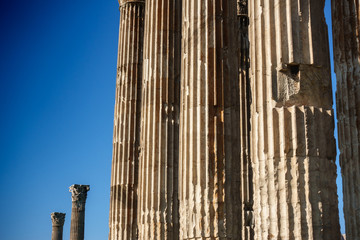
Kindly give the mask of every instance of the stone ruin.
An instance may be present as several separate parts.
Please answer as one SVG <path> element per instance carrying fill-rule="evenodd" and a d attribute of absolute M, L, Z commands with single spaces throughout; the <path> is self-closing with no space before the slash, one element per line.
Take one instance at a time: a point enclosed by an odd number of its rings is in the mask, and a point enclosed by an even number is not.
<path fill-rule="evenodd" d="M 334 118 L 328 33 L 324 13 L 325 0 L 268 0 L 120 0 L 120 25 L 115 106 L 109 240 L 138 239 L 144 240 L 159 239 L 180 240 L 201 239 L 283 239 L 317 239 L 332 240 L 341 238 L 340 232 L 336 178 L 336 145 L 334 135 Z M 342 170 L 347 239 L 360 239 L 360 170 L 359 151 L 360 77 L 359 58 L 360 0 L 332 0 L 335 71 L 337 75 L 337 109 L 339 124 L 340 162 Z"/>
<path fill-rule="evenodd" d="M 70 185 L 69 190 L 72 194 L 72 206 L 71 221 L 70 236 L 70 240 L 84 240 L 85 216 L 85 206 L 87 197 L 87 193 L 90 189 L 90 185 L 83 185 L 75 184 L 71 186 Z M 63 240 L 63 228 L 65 220 L 65 213 L 54 212 L 51 213 L 52 227 L 52 240 Z"/>

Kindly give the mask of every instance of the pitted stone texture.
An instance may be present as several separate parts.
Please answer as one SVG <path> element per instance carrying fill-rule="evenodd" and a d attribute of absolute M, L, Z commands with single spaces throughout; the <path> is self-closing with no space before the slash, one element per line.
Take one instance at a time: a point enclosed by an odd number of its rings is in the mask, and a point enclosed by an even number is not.
<path fill-rule="evenodd" d="M 360 0 L 332 0 L 333 37 L 334 47 L 334 62 L 337 81 L 337 95 L 336 93 L 339 138 L 340 160 L 343 184 L 345 226 L 347 239 L 360 239 L 360 157 L 359 153 L 360 135 L 360 38 Z"/>
<path fill-rule="evenodd" d="M 325 240 L 340 239 L 336 178 L 336 149 L 334 135 L 334 123 L 332 107 L 332 94 L 330 72 L 327 28 L 324 15 L 324 0 L 311 1 L 307 0 L 291 1 L 273 0 L 275 1 L 249 1 L 250 26 L 251 92 L 252 99 L 251 114 L 251 156 L 254 178 L 254 201 L 255 239 L 308 239 Z"/>

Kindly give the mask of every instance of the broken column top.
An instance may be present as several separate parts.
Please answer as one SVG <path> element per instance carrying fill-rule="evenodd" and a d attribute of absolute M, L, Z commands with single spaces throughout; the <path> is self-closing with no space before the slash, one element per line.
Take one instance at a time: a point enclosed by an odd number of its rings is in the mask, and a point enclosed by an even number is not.
<path fill-rule="evenodd" d="M 67 214 L 58 212 L 54 212 L 52 213 L 51 214 L 51 218 L 53 227 L 54 226 L 63 226 L 65 221 L 65 215 Z"/>
<path fill-rule="evenodd" d="M 81 185 L 75 184 L 71 186 L 70 185 L 69 190 L 72 194 L 72 201 L 75 202 L 85 202 L 87 197 L 87 193 L 90 189 L 90 186 L 88 185 Z"/>

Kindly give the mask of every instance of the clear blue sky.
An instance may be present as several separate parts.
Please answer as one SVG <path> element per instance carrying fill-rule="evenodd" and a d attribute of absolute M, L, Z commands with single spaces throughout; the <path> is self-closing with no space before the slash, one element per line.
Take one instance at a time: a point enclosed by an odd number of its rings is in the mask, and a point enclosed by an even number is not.
<path fill-rule="evenodd" d="M 64 239 L 69 239 L 71 207 L 71 195 L 68 191 L 68 187 L 75 183 L 91 185 L 87 203 L 85 238 L 89 240 L 107 239 L 112 145 L 113 114 L 114 104 L 119 13 L 117 1 L 67 0 L 62 2 L 39 0 L 26 1 L 2 0 L 0 4 L 0 110 L 1 114 L 0 127 L 0 214 L 0 231 L 2 240 L 47 240 L 51 238 L 51 227 L 50 212 L 59 211 L 67 213 L 64 229 Z M 327 0 L 326 17 L 330 21 L 329 0 Z"/>

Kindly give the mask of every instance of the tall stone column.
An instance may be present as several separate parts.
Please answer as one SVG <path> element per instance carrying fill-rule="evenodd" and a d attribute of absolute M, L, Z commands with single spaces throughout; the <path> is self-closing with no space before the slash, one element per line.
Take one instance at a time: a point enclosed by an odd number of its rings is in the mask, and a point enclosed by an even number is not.
<path fill-rule="evenodd" d="M 332 0 L 332 9 L 333 29 L 335 69 L 337 80 L 337 103 L 338 125 L 340 156 L 340 163 L 342 172 L 344 209 L 346 232 L 347 239 L 360 239 L 360 157 L 359 153 L 360 135 L 360 41 L 360 0 Z"/>
<path fill-rule="evenodd" d="M 179 236 L 178 209 L 178 140 L 180 77 L 181 21 L 181 0 L 147 0 L 145 15 L 144 50 L 142 97 L 141 130 L 140 147 L 141 151 L 139 161 L 139 202 L 138 217 L 139 231 L 138 238 L 142 240 L 161 239 L 177 240 Z"/>
<path fill-rule="evenodd" d="M 180 216 L 180 239 L 239 239 L 241 235 L 240 150 L 240 107 L 238 63 L 237 58 L 237 18 L 236 14 L 237 0 L 222 1 L 206 0 L 199 1 L 189 0 L 183 0 L 182 62 L 181 97 L 180 132 L 179 182 Z"/>
<path fill-rule="evenodd" d="M 65 213 L 53 212 L 52 214 L 51 212 L 52 228 L 52 236 L 51 240 L 62 240 L 63 238 L 63 227 L 65 220 Z"/>
<path fill-rule="evenodd" d="M 114 120 L 113 151 L 111 186 L 109 228 L 109 240 L 131 240 L 136 239 L 137 225 L 137 194 L 139 143 L 139 138 L 141 103 L 141 92 L 142 70 L 143 46 L 144 16 L 144 12 L 145 4 L 144 0 L 135 1 L 127 0 L 120 0 L 120 26 L 119 35 L 118 58 L 116 86 L 116 94 Z"/>
<path fill-rule="evenodd" d="M 238 45 L 239 49 L 239 76 L 240 98 L 240 130 L 241 162 L 240 166 L 241 172 L 241 184 L 242 218 L 242 240 L 254 240 L 253 221 L 253 191 L 252 180 L 253 182 L 252 169 L 250 155 L 250 102 L 251 104 L 250 85 L 249 70 L 250 64 L 249 53 L 250 49 L 248 33 L 249 20 L 248 13 L 248 0 L 237 0 L 238 5 L 237 9 L 239 36 L 239 41 Z"/>
<path fill-rule="evenodd" d="M 330 73 L 328 36 L 324 13 L 325 0 L 300 0 L 296 1 L 286 0 L 263 1 L 253 0 L 249 2 L 250 25 L 251 93 L 252 97 L 251 118 L 251 155 L 254 177 L 254 197 L 255 239 L 340 239 L 336 177 L 336 149 L 334 137 L 334 123 L 332 105 L 332 90 Z"/>
<path fill-rule="evenodd" d="M 72 206 L 71 223 L 70 236 L 70 240 L 84 240 L 85 215 L 85 205 L 87 196 L 87 192 L 91 189 L 89 185 L 78 185 L 76 184 L 71 186 L 70 187 L 69 189 L 72 194 Z"/>

